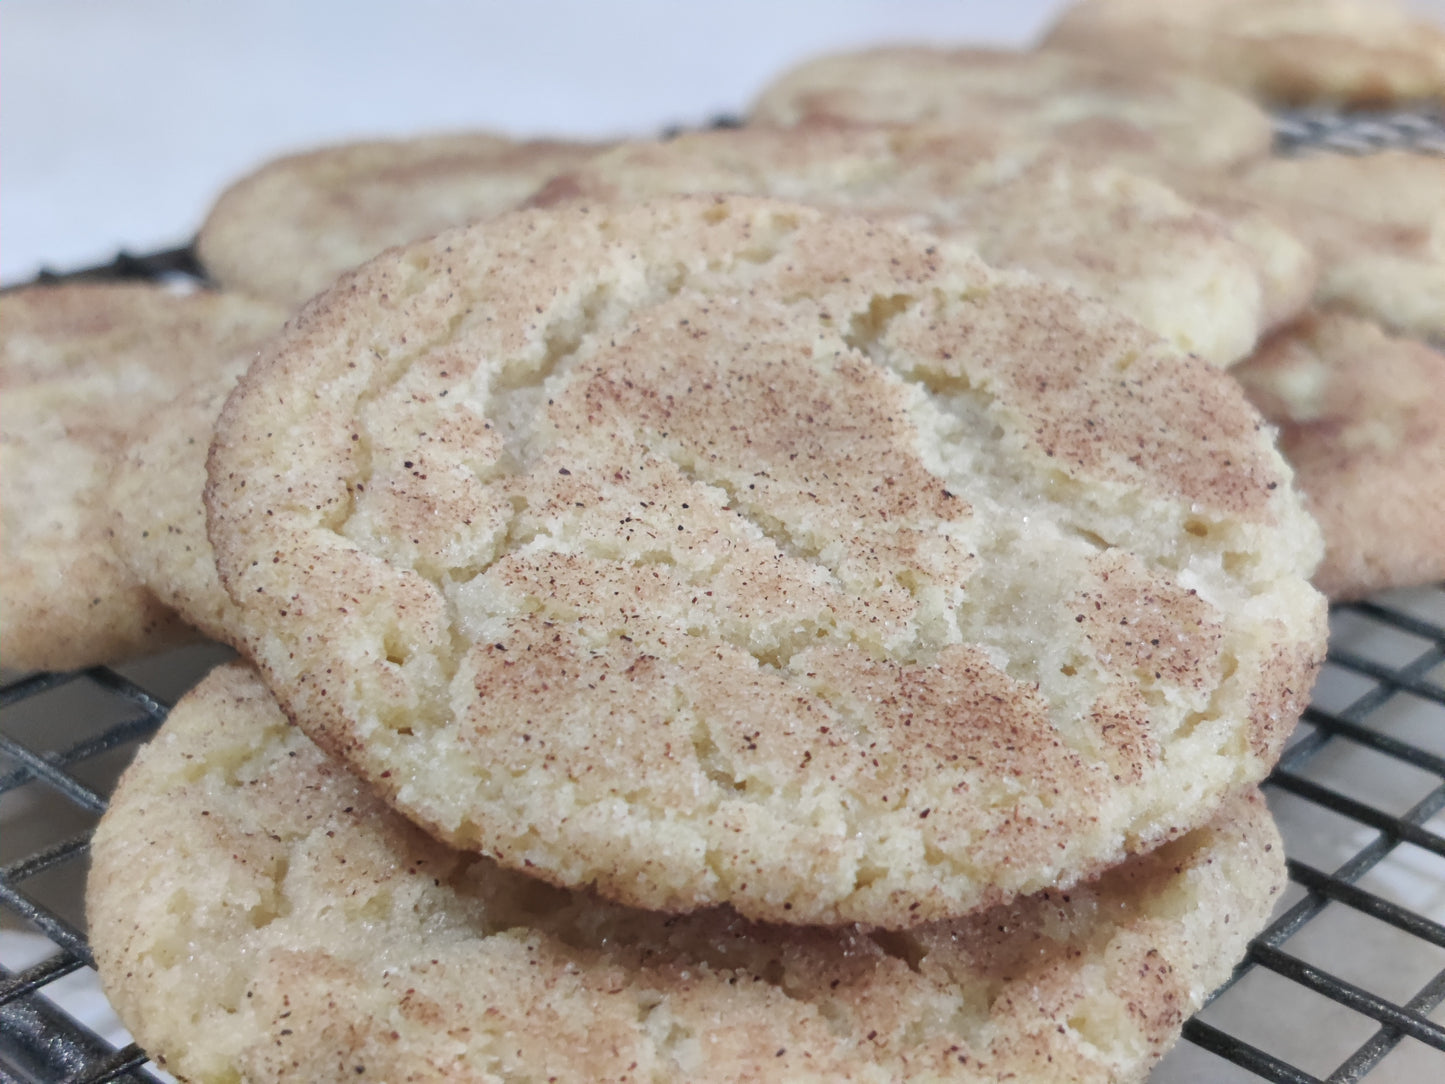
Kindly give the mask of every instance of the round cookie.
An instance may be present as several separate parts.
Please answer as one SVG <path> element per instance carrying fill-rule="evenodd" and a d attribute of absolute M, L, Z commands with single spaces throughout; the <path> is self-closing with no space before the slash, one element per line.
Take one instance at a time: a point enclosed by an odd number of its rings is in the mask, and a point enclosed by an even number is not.
<path fill-rule="evenodd" d="M 1273 139 L 1270 118 L 1244 96 L 1204 80 L 1101 63 L 1069 52 L 1039 50 L 1028 52 L 978 48 L 889 47 L 817 58 L 783 74 L 764 90 L 752 108 L 751 123 L 789 127 L 808 121 L 856 124 L 974 123 L 980 117 L 1009 125 L 1022 134 L 1043 135 L 1075 145 L 1105 145 L 1195 167 L 1223 168 L 1267 155 Z"/>
<path fill-rule="evenodd" d="M 1315 250 L 1322 268 L 1315 299 L 1321 304 L 1345 308 L 1378 321 L 1393 330 L 1413 337 L 1445 340 L 1445 156 L 1403 151 L 1385 151 L 1359 156 L 1324 154 L 1272 159 L 1243 172 L 1239 186 L 1247 195 L 1270 203 L 1272 214 Z"/>
<path fill-rule="evenodd" d="M 357 266 L 385 249 L 512 208 L 554 174 L 576 165 L 598 149 L 595 145 L 554 141 L 519 141 L 490 133 L 471 132 L 348 144 L 276 159 L 229 187 L 211 210 L 197 238 L 197 254 L 212 279 L 224 286 L 295 307 L 330 284 L 342 272 Z"/>
<path fill-rule="evenodd" d="M 88 924 L 102 984 L 127 1026 L 161 1066 L 193 1082 L 370 1079 L 398 1081 L 891 1080 L 1124 1082 L 1141 1080 L 1263 925 L 1284 883 L 1283 847 L 1258 794 L 1231 799 L 1208 825 L 1068 891 L 1052 890 L 957 921 L 891 933 L 756 925 L 723 908 L 680 917 L 627 909 L 586 894 L 553 889 L 478 857 L 446 849 L 394 814 L 291 727 L 252 671 L 232 665 L 215 671 L 181 703 L 124 776 L 93 838 Z"/>
<path fill-rule="evenodd" d="M 1206 213 L 1157 181 L 1084 152 L 1062 152 L 1046 141 L 1019 138 L 999 125 L 895 129 L 810 126 L 788 130 L 759 128 L 691 134 L 667 142 L 623 144 L 554 179 L 533 198 L 537 205 L 554 205 L 564 198 L 633 203 L 663 194 L 721 192 L 774 196 L 908 220 L 970 244 L 993 266 L 1024 269 L 1107 301 L 1179 347 L 1224 367 L 1248 356 L 1263 329 L 1302 309 L 1313 285 L 1314 263 L 1301 244 L 1243 214 L 1238 226 L 1226 216 Z"/>
<path fill-rule="evenodd" d="M 1185 71 L 1225 84 L 1264 101 L 1290 105 L 1334 103 L 1357 107 L 1382 106 L 1415 99 L 1445 99 L 1445 31 L 1388 0 L 1194 0 L 1166 4 L 1151 0 L 1080 0 L 1066 8 L 1041 41 L 1046 48 L 1068 50 L 1130 69 L 1146 66 L 1174 72 Z"/>
<path fill-rule="evenodd" d="M 1323 646 L 1323 600 L 1306 584 L 1320 545 L 1261 420 L 1228 378 L 1101 305 L 1018 273 L 995 272 L 947 240 L 810 207 L 738 198 L 678 198 L 620 209 L 576 205 L 509 215 L 380 257 L 307 308 L 245 375 L 218 422 L 206 500 L 222 583 L 245 613 L 247 648 L 298 723 L 437 836 L 547 879 L 657 909 L 692 910 L 722 901 L 766 920 L 906 926 L 1076 879 L 1206 819 L 1224 796 L 1265 775 L 1302 706 Z"/>
<path fill-rule="evenodd" d="M 1205 211 L 1229 223 L 1231 239 L 1249 249 L 1260 275 L 1263 326 L 1267 329 L 1278 327 L 1303 314 L 1310 304 L 1320 277 L 1320 262 L 1313 249 L 1284 224 L 1294 217 L 1280 201 L 1264 194 L 1246 191 L 1235 176 L 1225 173 L 1181 169 L 1162 164 L 1140 169 Z"/>
<path fill-rule="evenodd" d="M 206 483 L 206 461 L 217 415 L 246 365 L 238 362 L 212 380 L 197 383 L 150 412 L 148 430 L 128 445 L 114 467 L 105 495 L 111 514 L 110 538 L 113 551 L 140 583 L 187 624 L 212 639 L 236 644 L 242 618 L 219 582 L 213 551 L 207 536 L 203 494 Z"/>
<path fill-rule="evenodd" d="M 1312 261 L 1274 258 L 1278 248 L 1253 244 L 1256 233 L 1200 208 L 1155 179 L 1109 165 L 1080 167 L 1064 159 L 1044 160 L 1011 179 L 980 192 L 962 208 L 962 221 L 944 231 L 973 245 L 986 261 L 997 266 L 1024 269 L 1105 301 L 1158 334 L 1180 350 L 1197 354 L 1216 366 L 1229 367 L 1247 356 L 1281 305 L 1275 299 L 1308 298 Z"/>
<path fill-rule="evenodd" d="M 1322 527 L 1327 550 L 1313 581 L 1332 599 L 1356 598 L 1386 588 L 1427 584 L 1445 580 L 1445 355 L 1420 343 L 1387 335 L 1376 324 L 1340 313 L 1319 312 L 1274 335 L 1253 358 L 1233 370 L 1253 402 L 1280 428 L 1280 448 L 1293 466 L 1308 506 Z"/>
<path fill-rule="evenodd" d="M 19 669 L 68 669 L 122 659 L 192 635 L 126 568 L 109 547 L 107 491 L 112 467 L 125 446 L 152 426 L 151 410 L 193 379 L 250 348 L 281 326 L 285 312 L 268 303 L 215 293 L 180 294 L 151 284 L 83 284 L 26 288 L 0 295 L 0 390 L 5 402 L 0 436 L 0 513 L 3 517 L 3 572 L 0 576 L 0 663 Z"/>

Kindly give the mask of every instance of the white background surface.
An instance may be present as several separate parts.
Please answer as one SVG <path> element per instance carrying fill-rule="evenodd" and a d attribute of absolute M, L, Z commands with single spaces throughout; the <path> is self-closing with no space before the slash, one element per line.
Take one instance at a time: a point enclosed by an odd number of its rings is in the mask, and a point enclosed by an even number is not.
<path fill-rule="evenodd" d="M 885 40 L 942 40 L 1024 45 L 1046 25 L 1065 0 L 737 0 L 721 5 L 672 0 L 246 0 L 5 0 L 0 6 L 0 283 L 29 279 L 43 264 L 59 271 L 108 260 L 122 247 L 145 252 L 187 242 L 224 185 L 280 153 L 345 139 L 450 128 L 489 127 L 516 134 L 638 135 L 744 108 L 772 74 L 812 53 Z M 1405 1 L 1445 23 L 1445 0 Z"/>
<path fill-rule="evenodd" d="M 809 54 L 885 39 L 941 39 L 1023 44 L 1040 30 L 1060 0 L 1013 0 L 1007 3 L 953 0 L 734 0 L 726 5 L 644 0 L 636 2 L 400 0 L 6 0 L 0 7 L 0 282 L 29 279 L 43 264 L 59 271 L 108 260 L 122 247 L 144 252 L 183 243 L 195 232 L 212 200 L 229 181 L 280 153 L 336 140 L 443 128 L 488 127 L 516 134 L 643 135 L 674 123 L 700 123 L 718 112 L 742 110 L 771 75 Z"/>

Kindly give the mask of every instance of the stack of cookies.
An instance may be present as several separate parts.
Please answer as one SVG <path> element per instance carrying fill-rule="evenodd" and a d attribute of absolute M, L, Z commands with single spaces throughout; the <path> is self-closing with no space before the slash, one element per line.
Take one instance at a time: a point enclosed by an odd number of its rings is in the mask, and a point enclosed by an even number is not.
<path fill-rule="evenodd" d="M 1280 848 L 1252 786 L 1268 771 L 1301 707 L 1322 648 L 1323 601 L 1307 581 L 1319 544 L 1270 434 L 1227 375 L 1099 302 L 1030 274 L 990 269 L 970 248 L 932 232 L 794 202 L 710 194 L 522 210 L 389 251 L 310 302 L 251 362 L 214 427 L 205 495 L 215 562 L 229 602 L 218 621 L 255 667 L 221 670 L 190 696 L 127 778 L 96 838 L 91 915 L 102 975 L 142 1041 L 184 1078 L 674 1078 L 1036 1077 L 1045 1070 L 1126 1078 L 1150 1065 L 1260 927 L 1280 886 Z"/>
<path fill-rule="evenodd" d="M 5 296 L 2 378 L 46 405 L 4 436 L 6 562 L 45 559 L 84 590 L 58 633 L 59 591 L 0 610 L 7 665 L 75 667 L 151 648 L 191 629 L 240 651 L 185 698 L 124 778 L 94 840 L 90 930 L 105 990 L 154 1059 L 185 1080 L 1137 1080 L 1144 1076 L 1264 924 L 1284 881 L 1282 847 L 1257 791 L 1305 703 L 1325 645 L 1323 588 L 1336 598 L 1445 576 L 1445 435 L 1439 422 L 1445 360 L 1427 344 L 1441 205 L 1410 193 L 1442 175 L 1439 159 L 1320 160 L 1271 160 L 1269 116 L 1238 88 L 1089 56 L 1168 19 L 1149 5 L 1086 2 L 1064 17 L 1048 50 L 883 50 L 805 64 L 762 92 L 745 128 L 603 147 L 460 136 L 320 151 L 270 164 L 222 196 L 197 245 L 217 291 L 186 296 L 158 288 L 39 287 Z M 1420 545 L 1378 534 L 1365 500 L 1412 511 Z M 1218 3 L 1192 5 L 1187 40 L 1242 24 Z M 67 457 L 87 465 L 83 486 L 45 480 Z M 1274 1 L 1279 26 L 1297 29 L 1298 5 Z"/>

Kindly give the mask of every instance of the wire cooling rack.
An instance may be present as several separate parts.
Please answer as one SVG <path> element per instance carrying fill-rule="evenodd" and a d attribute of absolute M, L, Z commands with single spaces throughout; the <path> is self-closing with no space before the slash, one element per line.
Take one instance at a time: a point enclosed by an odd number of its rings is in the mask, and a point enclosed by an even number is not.
<path fill-rule="evenodd" d="M 1150 1084 L 1245 1084 L 1262 1080 L 1292 1084 L 1417 1084 L 1445 1080 L 1445 584 L 1335 607 L 1331 617 L 1331 649 L 1312 701 L 1265 790 L 1285 840 L 1291 882 L 1270 926 L 1255 941 L 1230 982 L 1186 1027 L 1183 1041 L 1154 1072 Z M 86 937 L 83 898 L 89 838 L 120 773 L 180 695 L 230 652 L 205 644 L 130 665 L 60 674 L 0 674 L 0 1084 L 92 1084 L 170 1080 L 148 1064 L 100 994 Z M 1280 151 L 1316 148 L 1356 154 L 1391 145 L 1445 153 L 1445 121 L 1427 114 L 1345 119 L 1328 114 L 1294 113 L 1278 118 Z M 107 266 L 41 277 L 202 281 L 191 249 L 122 256 Z"/>

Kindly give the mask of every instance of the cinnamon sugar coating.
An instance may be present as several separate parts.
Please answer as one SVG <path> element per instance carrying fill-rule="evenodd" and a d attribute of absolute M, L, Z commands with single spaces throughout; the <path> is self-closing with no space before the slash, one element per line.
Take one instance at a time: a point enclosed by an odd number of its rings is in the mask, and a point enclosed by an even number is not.
<path fill-rule="evenodd" d="M 1206 820 L 1226 795 L 1262 777 L 1303 703 L 1323 646 L 1323 601 L 1306 583 L 1320 545 L 1261 420 L 1227 377 L 1101 306 L 1026 276 L 990 271 L 969 252 L 932 236 L 807 207 L 738 198 L 677 198 L 619 210 L 581 206 L 516 213 L 376 260 L 309 306 L 248 373 L 220 416 L 206 496 L 222 582 L 244 616 L 243 642 L 295 721 L 433 834 L 560 885 L 584 885 L 636 905 L 687 912 L 723 902 L 764 921 L 911 926 L 1080 878 Z"/>
<path fill-rule="evenodd" d="M 1235 372 L 1252 401 L 1280 428 L 1280 449 L 1293 466 L 1310 510 L 1321 525 L 1327 549 L 1314 581 L 1331 599 L 1357 598 L 1387 588 L 1429 584 L 1445 579 L 1445 354 L 1424 344 L 1390 335 L 1372 322 L 1338 312 L 1317 312 L 1278 333 Z"/>
<path fill-rule="evenodd" d="M 578 164 L 597 150 L 598 145 L 549 140 L 523 141 L 485 132 L 461 132 L 400 139 L 347 143 L 274 159 L 234 183 L 217 199 L 199 233 L 196 251 L 210 276 L 226 287 L 297 307 L 340 275 L 392 245 L 402 244 L 512 208 L 554 174 Z"/>
<path fill-rule="evenodd" d="M 1059 50 L 1020 51 L 974 47 L 949 48 L 892 46 L 817 57 L 779 75 L 759 95 L 750 114 L 751 123 L 788 127 L 808 122 L 893 125 L 973 123 L 979 116 L 1006 123 L 1017 132 L 1072 143 L 1102 145 L 1129 153 L 1143 147 L 1176 164 L 1207 168 L 1229 167 L 1264 157 L 1271 147 L 1272 129 L 1267 114 L 1243 95 L 1205 79 L 1105 62 Z"/>
<path fill-rule="evenodd" d="M 966 122 L 900 127 L 862 127 L 813 124 L 793 129 L 755 128 L 687 134 L 668 141 L 619 144 L 557 177 L 532 198 L 535 205 L 555 206 L 565 199 L 613 203 L 637 202 L 667 194 L 722 192 L 793 199 L 918 225 L 971 246 L 992 266 L 1027 270 L 1105 301 L 1184 350 L 1226 367 L 1248 355 L 1263 330 L 1303 309 L 1314 283 L 1315 266 L 1305 247 L 1250 207 L 1224 204 L 1205 210 L 1154 177 L 1163 170 L 1154 141 L 1133 151 L 1099 147 L 1093 138 L 1066 142 L 1017 130 L 1005 121 L 978 116 Z"/>

